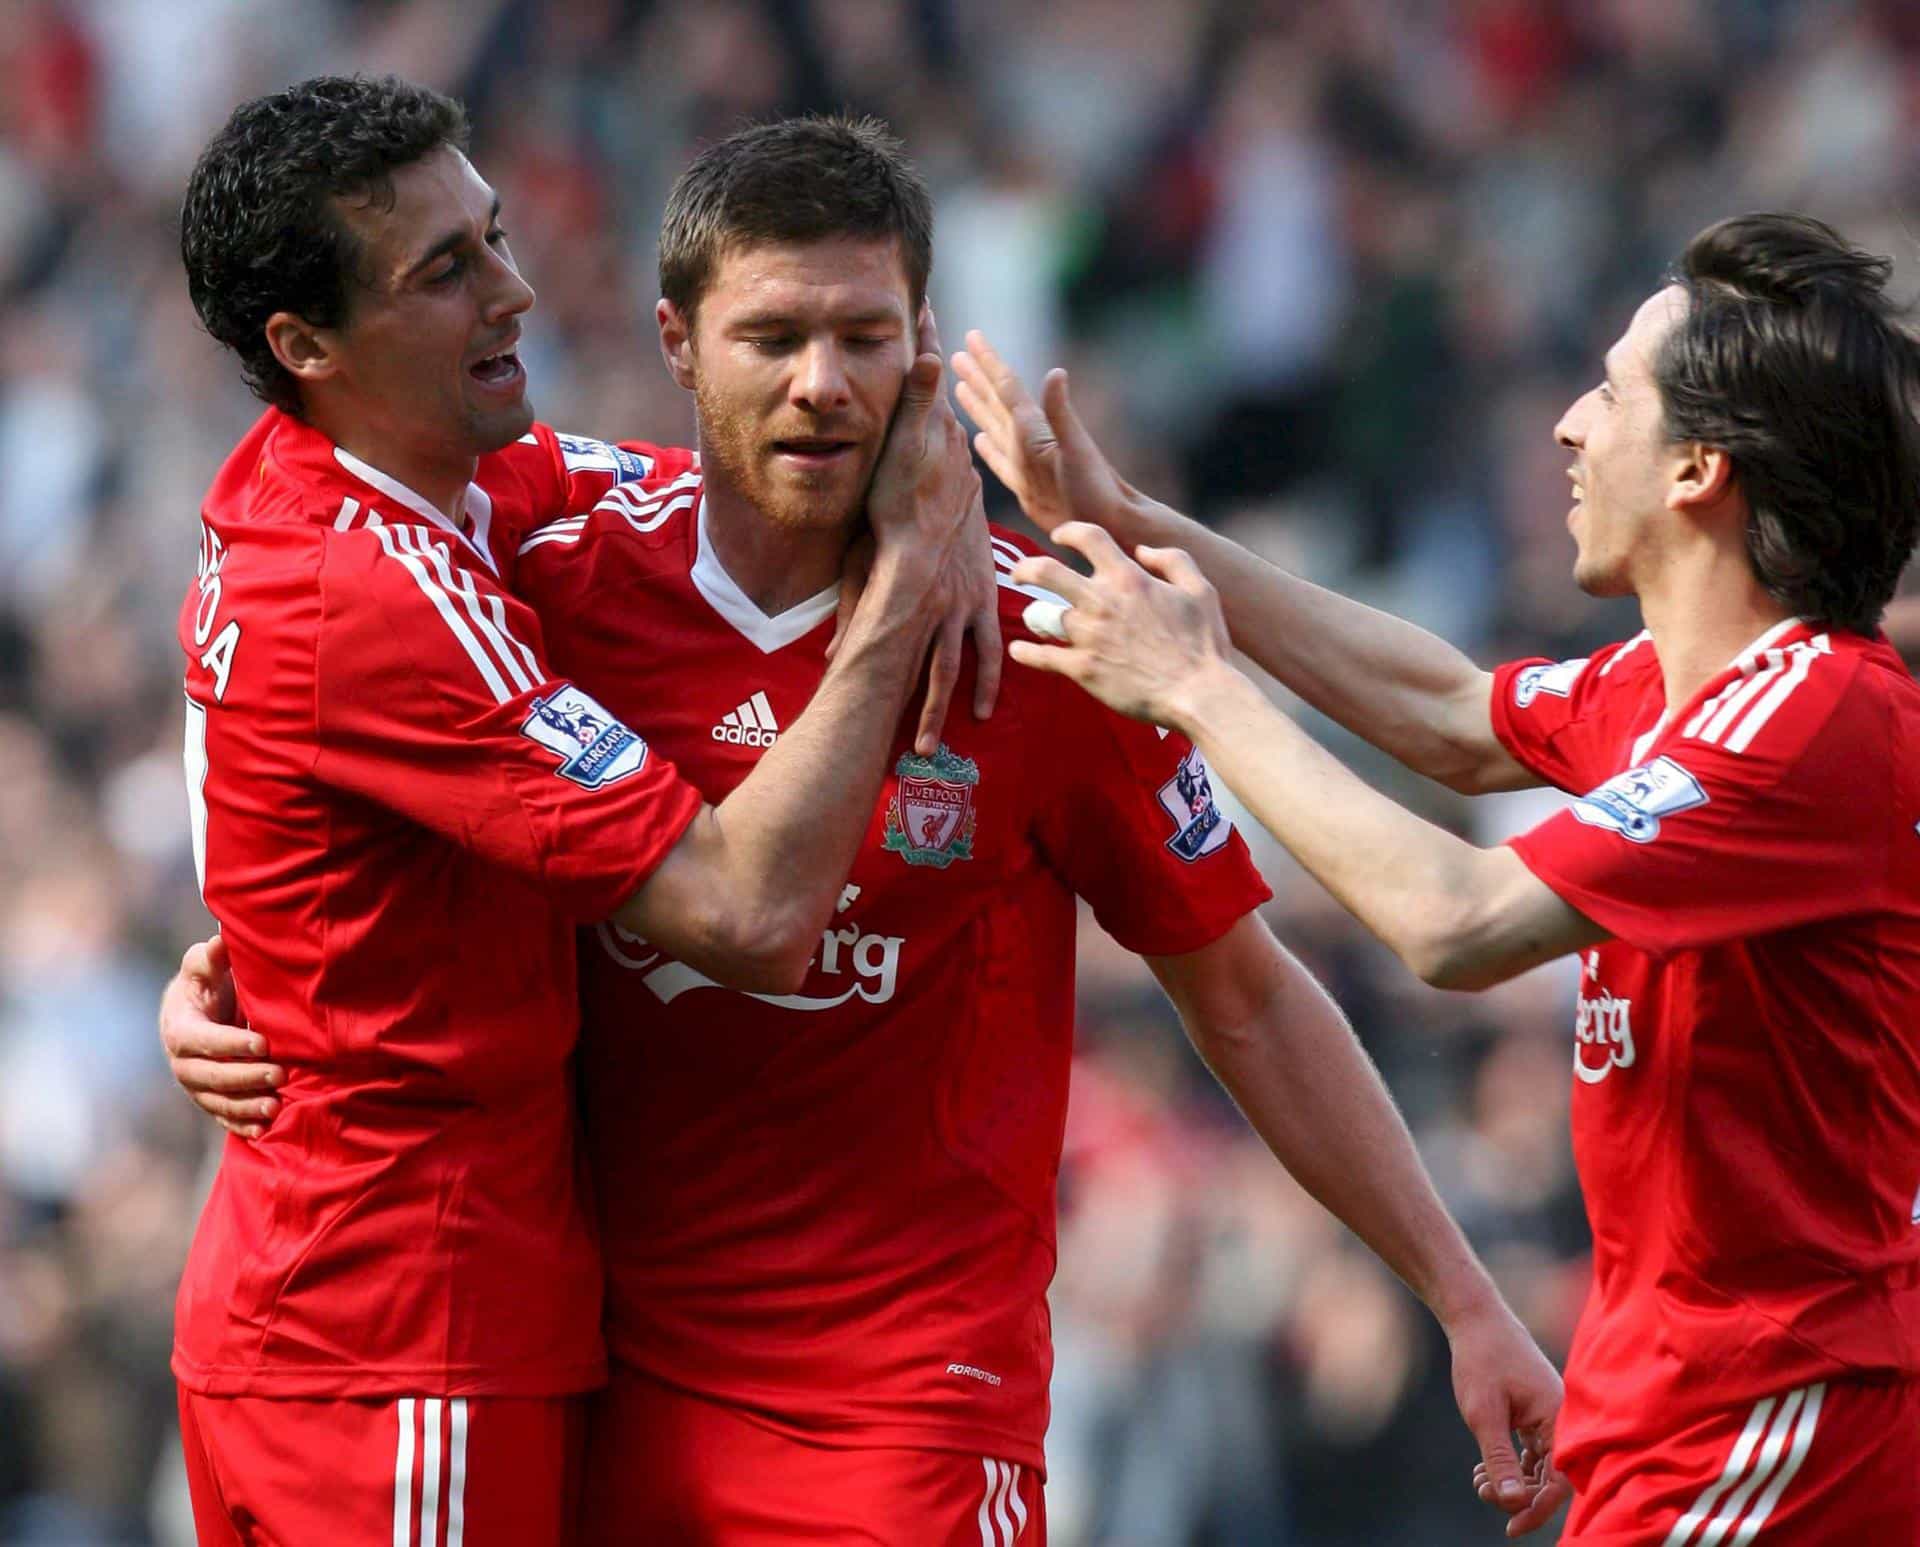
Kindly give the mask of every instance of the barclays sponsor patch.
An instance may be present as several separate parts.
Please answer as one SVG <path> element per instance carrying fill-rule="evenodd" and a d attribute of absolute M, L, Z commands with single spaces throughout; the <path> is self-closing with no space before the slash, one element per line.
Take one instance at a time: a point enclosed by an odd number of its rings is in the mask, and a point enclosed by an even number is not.
<path fill-rule="evenodd" d="M 589 789 L 596 789 L 642 769 L 647 756 L 647 744 L 586 693 L 567 685 L 549 697 L 536 697 L 521 733 L 554 753 L 561 761 L 555 773 Z"/>
<path fill-rule="evenodd" d="M 1218 808 L 1211 789 L 1210 774 L 1200 749 L 1192 748 L 1182 760 L 1173 778 L 1157 790 L 1159 803 L 1173 822 L 1175 830 L 1167 845 L 1182 860 L 1190 863 L 1223 847 L 1231 831 L 1231 823 Z"/>
<path fill-rule="evenodd" d="M 1528 667 L 1516 674 L 1513 680 L 1513 697 L 1516 707 L 1526 709 L 1540 693 L 1563 698 L 1569 696 L 1575 682 L 1588 663 L 1588 657 Z"/>
<path fill-rule="evenodd" d="M 615 483 L 644 479 L 653 471 L 651 459 L 611 444 L 589 438 L 556 433 L 556 437 L 568 472 L 604 472 L 613 475 Z"/>
<path fill-rule="evenodd" d="M 1580 822 L 1614 831 L 1636 844 L 1651 842 L 1658 834 L 1662 818 L 1709 803 L 1707 793 L 1694 776 L 1670 757 L 1662 756 L 1610 779 L 1575 802 L 1570 809 Z"/>

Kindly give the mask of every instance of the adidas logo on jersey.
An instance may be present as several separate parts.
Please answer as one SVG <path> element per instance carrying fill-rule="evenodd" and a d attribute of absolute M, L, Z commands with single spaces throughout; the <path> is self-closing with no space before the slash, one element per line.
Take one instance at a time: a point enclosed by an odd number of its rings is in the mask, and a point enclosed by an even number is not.
<path fill-rule="evenodd" d="M 776 743 L 779 728 L 764 691 L 757 691 L 752 697 L 724 716 L 712 729 L 711 738 L 722 743 L 760 748 L 770 747 Z"/>

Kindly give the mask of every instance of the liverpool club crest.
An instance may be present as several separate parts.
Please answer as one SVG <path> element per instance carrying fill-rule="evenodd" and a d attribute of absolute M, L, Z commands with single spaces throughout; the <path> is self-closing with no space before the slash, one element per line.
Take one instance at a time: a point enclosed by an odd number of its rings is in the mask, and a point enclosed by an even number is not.
<path fill-rule="evenodd" d="M 897 787 L 887 807 L 883 848 L 900 854 L 908 863 L 944 869 L 956 860 L 971 859 L 976 820 L 972 798 L 980 776 L 975 761 L 957 756 L 943 742 L 931 759 L 908 752 L 896 764 Z"/>

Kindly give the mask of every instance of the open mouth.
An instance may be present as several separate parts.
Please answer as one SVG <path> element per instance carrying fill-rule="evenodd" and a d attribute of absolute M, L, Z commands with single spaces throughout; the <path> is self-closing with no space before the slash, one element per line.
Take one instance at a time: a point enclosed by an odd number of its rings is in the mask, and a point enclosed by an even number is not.
<path fill-rule="evenodd" d="M 808 467 L 824 467 L 853 452 L 857 443 L 846 439 L 804 437 L 777 440 L 772 443 L 775 453 L 798 465 Z"/>
<path fill-rule="evenodd" d="M 506 350 L 483 358 L 469 367 L 469 374 L 483 386 L 499 389 L 516 385 L 524 375 L 516 351 Z"/>

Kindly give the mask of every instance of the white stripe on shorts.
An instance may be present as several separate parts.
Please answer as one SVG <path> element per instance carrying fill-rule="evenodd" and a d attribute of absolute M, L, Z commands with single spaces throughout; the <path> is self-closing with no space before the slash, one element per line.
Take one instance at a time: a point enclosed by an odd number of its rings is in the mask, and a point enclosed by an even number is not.
<path fill-rule="evenodd" d="M 983 1456 L 984 1488 L 977 1515 L 981 1547 L 1015 1547 L 1024 1535 L 1028 1520 L 1028 1509 L 1019 1491 L 1023 1467 Z"/>
<path fill-rule="evenodd" d="M 464 1527 L 464 1486 L 466 1474 L 466 1453 L 468 1422 L 468 1405 L 466 1399 L 452 1399 L 449 1457 L 447 1547 L 462 1547 Z"/>
<path fill-rule="evenodd" d="M 1028 1511 L 1020 1492 L 1022 1468 L 1016 1464 L 1012 1466 L 1012 1482 L 1009 1497 L 1016 1521 L 1012 1539 L 1016 1544 L 1024 1535 L 1028 1518 Z"/>
<path fill-rule="evenodd" d="M 1006 1501 L 1013 1482 L 1013 1468 L 1007 1463 L 995 1460 L 994 1464 L 1001 1474 L 1001 1485 L 995 1496 L 993 1513 L 996 1529 L 1003 1534 L 1000 1539 L 1006 1543 L 1006 1547 L 1013 1547 L 1015 1536 L 1011 1520 L 1007 1512 Z"/>
<path fill-rule="evenodd" d="M 412 1507 L 412 1486 L 414 1451 L 414 1399 L 402 1398 L 397 1401 L 398 1435 L 395 1472 L 393 1519 L 393 1547 L 411 1547 Z"/>
<path fill-rule="evenodd" d="M 1824 1383 L 1756 1402 L 1720 1474 L 1674 1524 L 1662 1547 L 1745 1547 L 1754 1540 L 1803 1461 L 1813 1437 L 1825 1391 Z M 1751 1512 L 1741 1519 L 1754 1495 L 1764 1489 Z"/>
<path fill-rule="evenodd" d="M 423 1399 L 422 1497 L 419 1541 L 420 1547 L 437 1547 L 439 1503 L 441 1439 L 440 1428 L 443 1399 Z"/>

